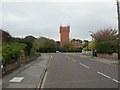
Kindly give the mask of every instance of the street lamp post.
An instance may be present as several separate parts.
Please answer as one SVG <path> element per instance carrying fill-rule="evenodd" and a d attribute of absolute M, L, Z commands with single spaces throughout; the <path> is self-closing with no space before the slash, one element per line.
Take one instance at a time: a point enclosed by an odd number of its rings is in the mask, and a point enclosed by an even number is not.
<path fill-rule="evenodd" d="M 118 0 L 117 1 L 117 7 L 118 19 L 118 58 L 120 61 L 120 12 L 119 10 L 120 6 L 119 8 L 120 3 L 119 5 L 120 1 Z"/>

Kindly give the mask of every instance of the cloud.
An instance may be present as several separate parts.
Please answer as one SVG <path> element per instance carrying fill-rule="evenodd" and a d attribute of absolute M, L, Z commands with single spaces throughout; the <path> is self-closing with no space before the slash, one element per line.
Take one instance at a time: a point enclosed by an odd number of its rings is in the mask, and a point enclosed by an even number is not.
<path fill-rule="evenodd" d="M 116 4 L 115 2 L 91 2 L 70 3 L 66 2 L 31 2 L 33 3 L 25 2 L 18 3 L 12 2 L 4 2 L 3 5 L 3 28 L 7 30 L 14 36 L 20 36 L 33 35 L 37 37 L 40 36 L 45 36 L 49 38 L 53 38 L 55 40 L 59 40 L 59 26 L 62 25 L 70 25 L 71 27 L 71 34 L 70 32 L 71 38 L 79 38 L 83 40 L 84 39 L 90 39 L 89 31 L 96 31 L 100 29 L 103 29 L 108 27 L 112 27 L 113 29 L 117 29 L 117 25 L 116 23 L 117 21 Z"/>
<path fill-rule="evenodd" d="M 2 2 L 114 2 L 116 0 L 2 0 Z"/>

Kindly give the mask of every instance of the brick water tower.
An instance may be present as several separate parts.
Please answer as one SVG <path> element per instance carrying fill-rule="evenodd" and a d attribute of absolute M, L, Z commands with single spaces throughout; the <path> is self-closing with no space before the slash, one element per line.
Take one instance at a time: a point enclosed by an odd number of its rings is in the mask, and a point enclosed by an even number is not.
<path fill-rule="evenodd" d="M 69 38 L 70 26 L 64 27 L 60 26 L 60 47 L 64 46 L 65 43 L 69 42 Z"/>

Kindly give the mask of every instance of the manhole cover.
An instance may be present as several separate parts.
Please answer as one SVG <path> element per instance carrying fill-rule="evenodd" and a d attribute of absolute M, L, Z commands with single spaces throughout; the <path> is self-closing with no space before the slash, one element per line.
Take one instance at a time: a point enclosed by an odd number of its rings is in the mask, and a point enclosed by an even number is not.
<path fill-rule="evenodd" d="M 14 77 L 14 78 L 9 81 L 11 82 L 20 82 L 25 78 L 23 77 Z"/>

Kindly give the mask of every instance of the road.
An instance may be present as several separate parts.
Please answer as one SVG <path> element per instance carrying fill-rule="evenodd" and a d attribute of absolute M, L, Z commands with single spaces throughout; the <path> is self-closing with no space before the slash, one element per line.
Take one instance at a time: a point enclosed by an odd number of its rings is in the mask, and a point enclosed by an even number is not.
<path fill-rule="evenodd" d="M 99 62 L 88 59 L 77 57 L 79 56 L 74 56 L 69 54 L 61 53 L 57 53 L 55 54 L 51 54 L 52 60 L 51 58 L 49 68 L 45 75 L 42 85 L 42 88 L 118 88 L 118 86 L 120 83 L 118 79 L 118 67 L 114 66 Z"/>

